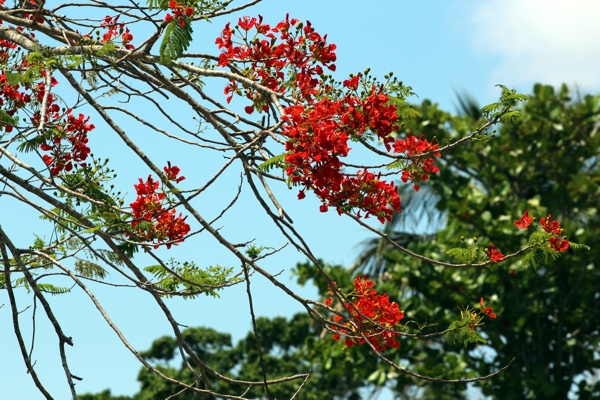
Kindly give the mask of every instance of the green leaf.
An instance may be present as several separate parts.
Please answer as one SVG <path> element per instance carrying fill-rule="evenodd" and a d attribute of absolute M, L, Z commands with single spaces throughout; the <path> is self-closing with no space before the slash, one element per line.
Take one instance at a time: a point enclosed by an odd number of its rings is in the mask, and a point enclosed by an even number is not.
<path fill-rule="evenodd" d="M 70 292 L 70 288 L 55 286 L 51 284 L 45 283 L 38 283 L 37 286 L 42 292 L 49 293 L 52 295 L 55 295 L 62 294 Z"/>
<path fill-rule="evenodd" d="M 569 241 L 569 248 L 578 249 L 585 249 L 589 251 L 590 249 L 590 247 L 584 244 L 580 244 Z"/>
<path fill-rule="evenodd" d="M 193 31 L 191 27 L 191 22 L 188 17 L 184 17 L 185 25 L 182 27 L 176 19 L 172 20 L 167 26 L 163 40 L 160 47 L 160 63 L 166 66 L 170 66 L 172 61 L 175 60 L 182 55 L 184 51 L 188 48 L 192 40 L 192 35 Z"/>
<path fill-rule="evenodd" d="M 107 276 L 108 272 L 104 268 L 97 264 L 93 262 L 86 260 L 79 259 L 75 261 L 75 270 L 78 274 L 88 278 L 103 279 Z"/>
<path fill-rule="evenodd" d="M 560 257 L 560 253 L 548 247 L 544 246 L 540 246 L 534 248 L 525 255 L 523 259 L 523 266 L 527 267 L 527 266 L 531 265 L 535 270 L 539 266 L 547 264 L 550 259 L 554 260 Z"/>
<path fill-rule="evenodd" d="M 63 132 L 55 127 L 47 127 L 43 134 L 38 134 L 34 136 L 26 138 L 24 142 L 20 144 L 17 148 L 21 151 L 26 152 L 30 152 L 36 150 L 44 143 L 55 138 L 64 138 L 64 132 Z"/>
<path fill-rule="evenodd" d="M 453 321 L 450 325 L 448 329 L 452 329 L 452 330 L 446 333 L 446 340 L 448 344 L 453 345 L 455 344 L 458 339 L 457 338 L 457 331 L 454 329 L 458 328 L 458 323 L 457 321 Z"/>
<path fill-rule="evenodd" d="M 270 158 L 262 163 L 258 166 L 259 171 L 263 172 L 264 173 L 268 172 L 273 168 L 277 167 L 278 168 L 283 168 L 285 165 L 284 160 L 285 162 L 285 158 L 287 155 L 287 153 L 284 153 Z"/>
<path fill-rule="evenodd" d="M 539 244 L 547 242 L 549 238 L 549 234 L 546 232 L 542 230 L 543 231 L 536 231 L 534 232 L 530 235 L 528 243 L 531 245 L 535 244 Z"/>
<path fill-rule="evenodd" d="M 82 233 L 93 233 L 103 228 L 103 226 L 101 225 L 97 225 L 93 227 L 83 230 Z"/>
<path fill-rule="evenodd" d="M 482 107 L 481 111 L 482 115 L 489 119 L 492 115 L 502 107 L 502 103 L 498 102 L 497 102 L 489 104 L 483 107 Z"/>
<path fill-rule="evenodd" d="M 170 260 L 169 270 L 161 265 L 152 265 L 143 269 L 149 272 L 158 280 L 154 285 L 168 292 L 178 292 L 182 294 L 184 299 L 190 298 L 194 298 L 203 293 L 215 297 L 219 297 L 217 292 L 223 285 L 240 281 L 235 277 L 229 277 L 233 270 L 232 268 L 217 266 L 211 266 L 206 269 L 201 269 L 192 262 L 184 262 L 182 266 L 178 261 Z M 162 295 L 168 298 L 173 297 L 172 293 L 166 293 Z"/>
<path fill-rule="evenodd" d="M 499 122 L 504 123 L 513 122 L 518 120 L 522 118 L 522 114 L 521 112 L 517 110 L 512 110 L 514 111 L 509 111 L 502 115 Z"/>
<path fill-rule="evenodd" d="M 18 118 L 16 117 L 11 116 L 3 110 L 0 109 L 0 127 L 5 126 L 16 126 L 18 123 Z"/>
<path fill-rule="evenodd" d="M 97 52 L 97 56 L 102 57 L 108 55 L 115 52 L 116 48 L 115 44 L 109 41 L 110 42 L 105 43 Z"/>
<path fill-rule="evenodd" d="M 138 246 L 132 243 L 124 242 L 117 246 L 121 252 L 122 252 L 129 258 L 133 258 L 134 254 L 138 252 L 139 251 Z"/>
<path fill-rule="evenodd" d="M 465 262 L 469 259 L 471 254 L 471 250 L 466 248 L 454 248 L 446 251 L 446 254 L 456 259 L 461 262 Z"/>

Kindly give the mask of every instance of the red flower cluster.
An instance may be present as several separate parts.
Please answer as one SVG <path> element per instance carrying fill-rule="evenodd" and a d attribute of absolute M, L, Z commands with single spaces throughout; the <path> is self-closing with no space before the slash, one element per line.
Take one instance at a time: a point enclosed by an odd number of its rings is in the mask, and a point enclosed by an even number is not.
<path fill-rule="evenodd" d="M 169 24 L 174 18 L 182 28 L 186 26 L 186 16 L 188 20 L 194 13 L 194 8 L 189 6 L 185 7 L 179 4 L 175 0 L 171 0 L 168 4 L 168 7 L 172 10 L 173 14 L 167 13 L 165 20 Z"/>
<path fill-rule="evenodd" d="M 259 15 L 258 20 L 247 16 L 239 19 L 238 26 L 242 41 L 238 43 L 233 41 L 234 31 L 228 22 L 215 44 L 222 50 L 218 65 L 224 67 L 233 62 L 238 62 L 251 64 L 242 71 L 247 77 L 274 91 L 284 92 L 289 88 L 293 94 L 311 103 L 318 91 L 318 87 L 323 83 L 319 76 L 323 74 L 323 67 L 335 71 L 336 45 L 326 43 L 327 36 L 322 36 L 316 32 L 308 20 L 305 26 L 296 19 L 289 19 L 289 15 L 274 28 L 262 23 L 263 17 Z M 250 88 L 244 88 L 246 96 L 254 102 L 256 109 L 268 111 L 266 101 L 261 94 Z M 229 95 L 226 101 L 231 102 L 233 94 L 242 94 L 237 82 L 232 81 L 225 89 L 225 94 Z M 285 68 L 290 68 L 290 75 L 294 76 L 293 80 L 285 82 Z M 251 113 L 254 109 L 246 107 L 246 112 Z M 257 31 L 252 35 L 248 35 L 251 29 Z M 275 34 L 279 34 L 280 44 Z M 254 39 L 249 41 L 248 36 Z"/>
<path fill-rule="evenodd" d="M 87 165 L 84 161 L 90 153 L 90 149 L 87 145 L 88 141 L 87 133 L 93 130 L 96 126 L 88 123 L 90 118 L 80 113 L 76 119 L 71 113 L 71 109 L 68 109 L 67 121 L 65 121 L 60 125 L 55 126 L 58 132 L 53 135 L 50 141 L 40 145 L 41 151 L 51 151 L 51 156 L 46 154 L 42 157 L 44 161 L 49 167 L 52 175 L 56 175 L 64 169 L 68 172 L 73 169 L 73 163 L 77 163 L 83 167 Z"/>
<path fill-rule="evenodd" d="M 365 278 L 356 277 L 354 281 L 356 299 L 351 303 L 344 305 L 351 315 L 351 320 L 343 325 L 349 329 L 337 328 L 332 328 L 338 332 L 333 335 L 334 340 L 339 341 L 342 335 L 348 336 L 349 333 L 354 336 L 358 336 L 359 330 L 379 352 L 385 350 L 389 347 L 399 348 L 400 342 L 396 339 L 401 335 L 393 330 L 404 317 L 404 312 L 400 310 L 397 303 L 391 302 L 387 294 L 382 295 L 378 295 L 373 288 L 374 282 Z M 347 347 L 351 347 L 356 344 L 364 344 L 365 340 L 361 337 L 347 337 L 343 342 Z M 342 317 L 336 314 L 334 322 L 340 322 Z"/>
<path fill-rule="evenodd" d="M 522 217 L 514 223 L 515 225 L 521 229 L 524 229 L 528 227 L 531 223 L 533 221 L 533 217 L 529 217 L 528 210 L 526 210 Z"/>
<path fill-rule="evenodd" d="M 541 218 L 540 223 L 543 229 L 547 232 L 557 236 L 551 236 L 549 240 L 551 248 L 557 252 L 561 252 L 566 251 L 569 247 L 569 241 L 565 239 L 561 236 L 563 230 L 561 227 L 560 222 L 556 221 L 552 221 L 551 214 L 548 214 L 547 218 Z"/>
<path fill-rule="evenodd" d="M 102 42 L 106 43 L 110 41 L 115 37 L 121 36 L 122 43 L 125 49 L 130 50 L 136 49 L 130 42 L 133 41 L 133 36 L 125 25 L 124 23 L 118 23 L 119 15 L 115 17 L 106 16 L 104 20 L 101 24 L 101 28 L 102 27 L 108 31 L 103 35 Z"/>
<path fill-rule="evenodd" d="M 168 241 L 167 248 L 171 247 L 172 243 L 176 244 L 182 242 L 190 230 L 190 226 L 185 222 L 186 217 L 182 217 L 181 213 L 176 218 L 174 209 L 169 210 L 163 207 L 163 202 L 166 197 L 164 191 L 158 191 L 159 187 L 159 182 L 152 179 L 149 175 L 147 181 L 144 183 L 140 177 L 139 184 L 134 185 L 138 197 L 134 202 L 130 204 L 135 218 L 131 223 L 132 228 L 137 228 L 136 234 L 148 240 L 155 240 L 159 242 Z M 177 176 L 179 172 L 179 168 L 175 166 L 171 167 L 170 162 L 164 169 L 168 180 L 179 182 L 186 178 Z M 159 244 L 155 244 L 155 248 L 159 248 Z M 141 224 L 142 220 L 148 224 Z"/>
<path fill-rule="evenodd" d="M 26 90 L 22 92 L 19 84 L 12 85 L 7 81 L 5 72 L 0 72 L 0 106 L 9 116 L 13 116 L 33 101 L 40 104 L 46 99 L 45 121 L 46 131 L 46 140 L 40 144 L 40 150 L 51 153 L 42 155 L 43 162 L 50 168 L 51 175 L 58 175 L 62 170 L 71 171 L 74 163 L 86 167 L 85 160 L 90 153 L 90 149 L 87 145 L 88 140 L 87 133 L 94 129 L 94 125 L 88 123 L 90 119 L 81 114 L 76 118 L 71 113 L 71 109 L 67 110 L 66 119 L 59 121 L 61 117 L 60 107 L 57 103 L 57 99 L 51 92 L 46 96 L 47 91 L 45 80 L 32 85 L 25 83 L 22 87 Z M 3 41 L 0 45 L 0 59 L 6 60 L 9 56 L 8 51 L 15 48 L 13 44 Z M 38 109 L 30 117 L 31 123 L 36 126 L 40 125 L 42 112 Z M 9 124 L 2 124 L 5 132 L 11 132 L 14 127 Z M 30 68 L 26 61 L 22 61 L 15 68 Z M 50 82 L 52 86 L 56 86 L 59 82 L 52 76 Z M 41 71 L 42 78 L 46 78 L 46 71 Z"/>
<path fill-rule="evenodd" d="M 409 181 L 414 182 L 414 188 L 416 192 L 421 188 L 417 183 L 428 180 L 430 174 L 439 172 L 439 168 L 434 163 L 432 158 L 410 158 L 412 164 L 410 168 L 403 171 L 401 180 L 406 183 Z M 435 144 L 433 139 L 429 142 L 421 136 L 419 139 L 408 132 L 407 138 L 403 140 L 396 140 L 393 145 L 394 153 L 406 153 L 406 156 L 411 157 L 438 150 L 438 144 Z M 433 156 L 438 157 L 442 154 L 435 152 Z"/>
<path fill-rule="evenodd" d="M 559 222 L 555 220 L 553 221 L 550 214 L 545 218 L 541 218 L 540 221 L 541 228 L 552 236 L 549 239 L 550 247 L 554 250 L 558 252 L 566 251 L 569 247 L 569 241 L 565 239 L 562 235 L 563 230 Z M 526 228 L 532 222 L 533 218 L 528 216 L 528 209 L 519 220 L 515 221 L 515 225 L 522 229 Z"/>
<path fill-rule="evenodd" d="M 249 64 L 243 71 L 246 77 L 274 91 L 287 94 L 301 101 L 284 109 L 282 135 L 288 138 L 286 146 L 286 173 L 292 184 L 304 186 L 297 195 L 299 199 L 305 198 L 305 190 L 311 189 L 323 203 L 319 208 L 323 212 L 334 206 L 340 214 L 356 209 L 359 219 L 361 211 L 366 213 L 365 217 L 376 216 L 382 223 L 390 220 L 394 212 L 400 212 L 400 199 L 396 187 L 368 170 L 358 171 L 354 176 L 344 172 L 340 157 L 346 157 L 350 149 L 348 140 L 357 140 L 367 132 L 374 133 L 390 152 L 393 144 L 395 153 L 406 152 L 411 156 L 438 149 L 437 145 L 411 136 L 395 143 L 391 134 L 399 129 L 396 109 L 383 87 L 363 82 L 366 94 L 357 95 L 362 76 L 358 74 L 343 82 L 347 94 L 336 92 L 322 78 L 324 68 L 335 70 L 335 45 L 326 43 L 327 36 L 322 36 L 315 31 L 310 22 L 305 25 L 287 15 L 286 19 L 273 28 L 263 22 L 261 15 L 257 18 L 242 17 L 234 30 L 227 23 L 216 43 L 222 51 L 218 65 L 224 67 L 231 63 Z M 244 108 L 247 113 L 269 111 L 268 101 L 254 89 L 232 81 L 224 89 L 229 103 L 234 94 L 243 94 L 254 103 Z M 409 178 L 416 182 L 427 180 L 430 174 L 439 171 L 431 159 L 412 159 L 411 172 L 405 171 L 401 178 L 406 182 Z M 240 43 L 234 42 L 234 36 L 240 39 Z"/>
<path fill-rule="evenodd" d="M 551 216 L 551 214 L 548 214 L 547 218 L 542 218 L 540 219 L 540 223 L 542 227 L 546 232 L 550 233 L 554 233 L 558 235 L 560 235 L 562 230 L 561 231 L 561 227 L 560 222 L 556 221 L 552 221 Z"/>
<path fill-rule="evenodd" d="M 493 309 L 490 307 L 485 307 L 484 304 L 484 298 L 480 298 L 480 308 L 481 312 L 487 315 L 492 318 L 496 318 L 497 316 L 494 312 L 493 314 Z"/>
<path fill-rule="evenodd" d="M 299 199 L 304 198 L 306 189 L 312 189 L 323 202 L 320 211 L 327 211 L 329 206 L 336 208 L 340 214 L 351 209 L 357 208 L 366 212 L 366 217 L 374 215 L 382 222 L 390 220 L 394 211 L 400 212 L 400 198 L 394 185 L 383 180 L 366 170 L 360 171 L 354 176 L 343 175 L 341 157 L 347 157 L 349 150 L 348 141 L 351 136 L 360 136 L 367 130 L 374 132 L 385 141 L 394 129 L 398 118 L 395 106 L 387 104 L 390 98 L 373 88 L 373 93 L 364 99 L 349 94 L 340 100 L 334 101 L 325 98 L 308 107 L 300 104 L 287 107 L 282 118 L 286 122 L 282 134 L 289 138 L 285 148 L 288 153 L 285 160 L 288 165 L 286 172 L 293 184 L 299 184 L 305 187 L 298 194 Z"/>
<path fill-rule="evenodd" d="M 490 244 L 490 249 L 485 249 L 485 251 L 490 260 L 495 263 L 504 260 L 504 255 L 497 249 L 495 249 L 493 244 Z"/>
<path fill-rule="evenodd" d="M 7 81 L 5 71 L 0 71 L 0 105 L 5 113 L 12 117 L 22 108 L 32 101 L 31 94 L 30 94 L 20 90 L 20 85 L 12 85 Z M 11 132 L 14 127 L 3 122 L 0 126 L 2 126 L 6 132 Z M 4 50 L 0 50 L 0 61 L 1 61 L 8 57 L 8 53 Z M 12 45 L 3 40 L 0 43 L 0 47 L 7 47 Z M 30 88 L 26 86 L 26 90 Z"/>

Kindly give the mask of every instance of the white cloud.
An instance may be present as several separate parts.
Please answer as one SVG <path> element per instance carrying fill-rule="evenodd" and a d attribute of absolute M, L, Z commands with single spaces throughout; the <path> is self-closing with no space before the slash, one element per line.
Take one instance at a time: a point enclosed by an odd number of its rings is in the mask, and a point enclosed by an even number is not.
<path fill-rule="evenodd" d="M 490 0 L 477 2 L 470 12 L 470 21 L 473 25 L 473 43 L 476 51 L 498 55 L 498 65 L 493 74 L 494 83 L 501 83 L 511 86 L 540 82 L 556 85 L 563 83 L 578 84 L 585 90 L 600 91 L 600 1 L 594 0 Z"/>

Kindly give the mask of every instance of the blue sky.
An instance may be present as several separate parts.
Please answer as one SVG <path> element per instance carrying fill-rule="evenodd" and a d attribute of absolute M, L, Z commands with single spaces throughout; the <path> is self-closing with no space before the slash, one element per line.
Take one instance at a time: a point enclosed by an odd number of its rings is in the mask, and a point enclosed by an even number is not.
<path fill-rule="evenodd" d="M 311 21 L 319 33 L 328 35 L 328 41 L 338 46 L 337 78 L 369 68 L 380 77 L 391 71 L 418 94 L 415 103 L 427 98 L 439 103 L 441 108 L 454 111 L 455 90 L 469 92 L 483 105 L 494 101 L 500 92 L 493 85 L 500 83 L 527 93 L 535 81 L 556 85 L 563 82 L 580 85 L 583 91 L 600 92 L 600 26 L 596 20 L 600 12 L 600 3 L 593 1 L 570 2 L 553 0 L 433 1 L 412 2 L 400 0 L 355 1 L 343 0 L 315 1 L 267 0 L 240 15 L 262 14 L 267 22 L 275 24 L 289 12 L 291 17 Z M 77 386 L 79 392 L 96 392 L 110 387 L 114 394 L 133 394 L 139 387 L 135 379 L 140 365 L 105 324 L 87 297 L 76 291 L 71 294 L 50 298 L 66 333 L 74 339 L 75 347 L 67 349 L 73 374 L 85 377 Z M 298 203 L 295 192 L 276 186 L 275 191 L 290 210 L 297 229 L 305 236 L 316 255 L 328 262 L 349 265 L 357 254 L 356 244 L 370 236 L 365 230 L 333 212 L 319 214 L 317 201 L 309 197 Z M 116 289 L 90 284 L 109 314 L 136 348 L 144 351 L 156 337 L 170 333 L 167 323 L 147 296 L 132 289 Z M 193 301 L 171 300 L 175 315 L 181 323 L 190 326 L 203 325 L 231 333 L 236 341 L 251 329 L 244 287 L 240 286 L 222 292 L 221 299 L 199 298 Z M 18 352 L 5 292 L 0 293 L 0 342 L 0 384 L 3 398 L 43 398 L 35 389 Z M 256 203 L 246 190 L 239 203 L 219 224 L 230 240 L 240 242 L 255 238 L 257 244 L 278 247 L 286 244 L 268 220 L 256 212 Z M 55 336 L 39 309 L 34 358 L 43 382 L 57 398 L 68 398 L 68 392 L 58 356 Z M 144 150 L 159 163 L 170 160 L 181 167 L 187 179 L 181 186 L 189 189 L 222 162 L 218 157 L 199 158 L 192 153 L 171 151 L 161 139 L 146 140 L 142 129 L 130 134 L 144 143 Z M 202 266 L 219 264 L 235 266 L 235 260 L 207 236 L 192 240 L 161 254 L 196 262 Z M 125 190 L 132 191 L 131 183 L 148 174 L 140 162 L 127 163 L 127 149 L 106 144 L 101 126 L 92 118 L 99 127 L 90 139 L 95 152 L 112 158 Z M 252 281 L 256 314 L 265 316 L 290 315 L 301 310 L 300 306 L 258 276 Z M 3 196 L 0 207 L 11 212 L 0 217 L 0 223 L 23 247 L 31 243 L 33 227 L 41 226 L 36 216 Z M 199 200 L 200 211 L 209 217 L 216 214 L 234 195 L 239 176 L 237 170 L 227 174 L 224 183 Z M 311 288 L 297 288 L 290 276 L 290 269 L 305 257 L 289 248 L 262 263 L 264 268 L 273 273 L 281 271 L 281 280 L 308 298 L 316 294 Z M 237 16 L 218 18 L 212 24 L 196 23 L 193 51 L 218 53 L 213 41 L 227 21 L 236 22 Z M 31 327 L 32 307 L 20 314 L 26 331 Z M 23 293 L 19 296 L 20 310 L 32 304 L 30 296 Z M 145 261 L 141 254 L 136 260 Z"/>

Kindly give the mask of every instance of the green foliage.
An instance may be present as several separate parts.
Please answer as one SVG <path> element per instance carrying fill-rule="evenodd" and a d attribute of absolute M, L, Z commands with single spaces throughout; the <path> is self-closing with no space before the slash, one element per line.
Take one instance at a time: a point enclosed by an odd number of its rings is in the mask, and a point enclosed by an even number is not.
<path fill-rule="evenodd" d="M 258 166 L 259 171 L 260 171 L 264 173 L 270 172 L 273 168 L 284 168 L 285 166 L 285 157 L 287 156 L 287 152 L 279 155 L 270 158 L 266 160 Z"/>
<path fill-rule="evenodd" d="M 18 123 L 18 117 L 16 116 L 12 116 L 7 113 L 3 110 L 0 109 L 0 128 L 2 128 L 5 126 L 16 126 Z"/>
<path fill-rule="evenodd" d="M 521 116 L 521 112 L 518 110 L 511 110 L 520 103 L 527 100 L 528 96 L 516 92 L 516 90 L 512 90 L 502 85 L 495 85 L 502 89 L 502 93 L 499 101 L 485 106 L 480 110 L 483 117 L 490 121 L 494 120 L 498 118 L 502 124 L 518 120 Z"/>
<path fill-rule="evenodd" d="M 110 389 L 108 389 L 96 394 L 90 394 L 90 393 L 78 395 L 78 399 L 81 400 L 132 400 L 132 398 L 127 396 L 113 396 Z"/>
<path fill-rule="evenodd" d="M 49 138 L 53 136 L 62 137 L 65 135 L 57 129 L 52 127 L 50 127 L 45 130 L 44 134 L 32 136 L 24 139 L 17 147 L 18 150 L 24 152 L 31 152 L 39 149 L 40 145 L 41 145 L 47 142 Z"/>
<path fill-rule="evenodd" d="M 87 278 L 99 279 L 103 279 L 107 276 L 108 272 L 102 267 L 98 264 L 87 260 L 79 259 L 75 259 L 75 272 L 80 275 Z"/>
<path fill-rule="evenodd" d="M 44 293 L 48 293 L 52 295 L 64 294 L 70 292 L 71 289 L 69 288 L 58 286 L 48 283 L 42 283 L 36 282 L 36 285 L 39 290 Z M 15 280 L 14 285 L 16 287 L 22 286 L 26 289 L 28 293 L 31 293 L 31 287 L 26 277 L 22 277 Z"/>
<path fill-rule="evenodd" d="M 206 269 L 201 269 L 192 262 L 184 262 L 183 264 L 171 259 L 168 267 L 160 265 L 147 266 L 145 270 L 153 274 L 154 278 L 159 280 L 154 285 L 166 291 L 164 296 L 170 298 L 177 292 L 182 295 L 184 299 L 194 298 L 201 294 L 205 294 L 215 297 L 219 297 L 217 291 L 225 286 L 239 281 L 238 277 L 230 277 L 233 268 L 218 266 L 211 266 Z"/>
<path fill-rule="evenodd" d="M 297 314 L 289 319 L 278 317 L 271 319 L 260 317 L 256 320 L 263 360 L 269 371 L 269 379 L 311 372 L 311 377 L 295 399 L 304 400 L 341 399 L 357 400 L 361 398 L 359 388 L 369 387 L 368 378 L 378 360 L 371 352 L 358 348 L 343 350 L 342 346 L 332 340 L 324 340 L 320 337 L 322 329 L 305 314 Z M 220 333 L 210 328 L 197 327 L 185 329 L 182 333 L 183 338 L 201 360 L 216 370 L 234 379 L 253 381 L 263 381 L 254 333 L 249 333 L 233 346 L 229 334 Z M 195 378 L 180 358 L 179 347 L 176 338 L 165 336 L 154 341 L 149 349 L 141 353 L 160 370 L 177 379 L 186 382 L 193 382 Z M 142 367 L 138 376 L 141 386 L 139 392 L 132 396 L 132 400 L 164 399 L 179 392 L 181 388 L 163 380 Z M 227 395 L 240 395 L 247 389 L 244 398 L 267 398 L 263 387 L 247 388 L 216 380 L 211 382 L 211 390 Z M 291 399 L 301 383 L 302 379 L 268 386 L 272 398 Z M 86 394 L 78 397 L 88 400 L 121 400 L 105 396 L 110 394 L 105 391 L 96 395 Z M 176 399 L 191 400 L 198 398 L 186 390 Z M 382 367 L 380 371 L 386 378 L 391 369 Z M 180 367 L 173 367 L 177 361 L 181 362 Z M 190 365 L 195 363 L 190 359 Z"/>
<path fill-rule="evenodd" d="M 180 57 L 189 46 L 191 44 L 193 31 L 191 25 L 191 21 L 188 17 L 184 17 L 185 25 L 182 27 L 175 18 L 167 26 L 165 32 L 160 48 L 160 63 L 166 66 L 170 66 L 172 61 Z"/>
<path fill-rule="evenodd" d="M 453 248 L 446 251 L 447 255 L 452 257 L 458 261 L 458 262 L 463 263 L 470 264 L 475 262 L 478 255 L 479 255 L 480 251 L 479 247 L 476 244 L 476 240 L 474 240 L 472 245 L 469 245 L 465 248 Z M 461 238 L 464 244 L 465 240 L 464 237 Z"/>
<path fill-rule="evenodd" d="M 41 72 L 42 66 L 46 59 L 43 55 L 37 52 L 33 52 L 29 54 L 28 59 L 29 67 L 23 72 L 10 72 L 8 70 L 5 74 L 6 76 L 6 80 L 10 85 L 14 85 L 33 84 L 35 80 L 41 77 Z"/>
<path fill-rule="evenodd" d="M 120 251 L 129 258 L 133 258 L 135 253 L 139 252 L 139 246 L 135 244 L 128 242 L 123 242 L 118 245 L 117 246 Z"/>
<path fill-rule="evenodd" d="M 468 344 L 475 344 L 480 343 L 485 344 L 486 342 L 475 328 L 477 326 L 481 324 L 483 317 L 478 316 L 476 312 L 467 307 L 463 310 L 461 310 L 461 319 L 452 322 L 448 328 L 450 331 L 446 333 L 446 340 L 448 344 L 453 345 L 457 343 L 463 343 L 466 348 Z"/>
<path fill-rule="evenodd" d="M 533 268 L 537 268 L 538 266 L 545 265 L 550 261 L 557 259 L 560 255 L 560 253 L 549 248 L 544 246 L 536 246 L 524 256 L 522 262 L 524 267 L 532 266 Z"/>
<path fill-rule="evenodd" d="M 264 250 L 273 249 L 272 247 L 262 246 L 257 246 L 253 244 L 250 244 L 245 251 L 246 254 L 250 259 L 255 260 L 260 257 L 260 253 L 264 251 Z"/>
<path fill-rule="evenodd" d="M 110 41 L 104 44 L 101 48 L 97 50 L 97 53 L 98 57 L 104 57 L 113 53 L 114 53 L 117 47 L 115 44 Z"/>

